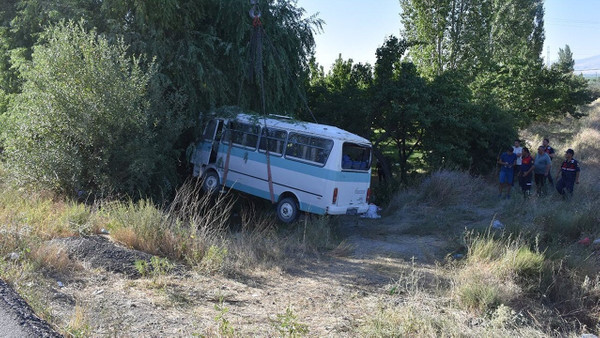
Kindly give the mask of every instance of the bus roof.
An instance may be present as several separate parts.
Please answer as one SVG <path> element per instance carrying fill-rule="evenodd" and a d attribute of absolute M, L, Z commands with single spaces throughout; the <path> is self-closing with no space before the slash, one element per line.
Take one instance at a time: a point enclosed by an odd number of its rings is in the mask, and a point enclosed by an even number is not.
<path fill-rule="evenodd" d="M 250 123 L 257 123 L 264 127 L 266 122 L 267 127 L 278 128 L 300 132 L 317 136 L 327 137 L 359 144 L 371 145 L 370 141 L 362 137 L 344 130 L 338 127 L 315 123 L 283 118 L 264 117 L 262 116 L 241 113 L 237 115 L 237 120 Z"/>

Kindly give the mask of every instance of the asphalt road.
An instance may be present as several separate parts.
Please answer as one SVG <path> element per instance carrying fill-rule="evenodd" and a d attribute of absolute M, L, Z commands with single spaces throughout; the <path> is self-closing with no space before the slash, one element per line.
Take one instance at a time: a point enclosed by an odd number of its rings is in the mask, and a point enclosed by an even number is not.
<path fill-rule="evenodd" d="M 63 337 L 53 330 L 47 323 L 36 316 L 31 308 L 10 286 L 0 279 L 0 337 Z"/>

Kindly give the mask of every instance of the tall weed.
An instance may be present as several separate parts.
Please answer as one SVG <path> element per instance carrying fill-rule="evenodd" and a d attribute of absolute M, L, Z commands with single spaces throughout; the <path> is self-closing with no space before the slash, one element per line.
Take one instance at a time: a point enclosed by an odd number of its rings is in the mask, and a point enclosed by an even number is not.
<path fill-rule="evenodd" d="M 441 170 L 431 174 L 419 187 L 418 201 L 432 205 L 441 207 L 463 203 L 476 203 L 491 195 L 487 191 L 488 184 L 480 178 L 472 176 L 465 172 L 459 172 L 453 171 Z"/>

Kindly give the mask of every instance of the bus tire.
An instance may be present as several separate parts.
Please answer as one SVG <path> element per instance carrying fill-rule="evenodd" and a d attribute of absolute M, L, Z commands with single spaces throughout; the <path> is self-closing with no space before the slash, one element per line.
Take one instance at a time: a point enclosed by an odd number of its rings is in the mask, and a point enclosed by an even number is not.
<path fill-rule="evenodd" d="M 202 188 L 203 191 L 209 193 L 215 193 L 219 187 L 220 183 L 219 182 L 219 178 L 218 174 L 214 171 L 209 171 L 203 175 Z"/>
<path fill-rule="evenodd" d="M 277 206 L 277 215 L 280 221 L 287 223 L 291 223 L 297 218 L 299 213 L 299 209 L 298 204 L 295 198 L 291 197 L 287 197 L 280 200 Z"/>

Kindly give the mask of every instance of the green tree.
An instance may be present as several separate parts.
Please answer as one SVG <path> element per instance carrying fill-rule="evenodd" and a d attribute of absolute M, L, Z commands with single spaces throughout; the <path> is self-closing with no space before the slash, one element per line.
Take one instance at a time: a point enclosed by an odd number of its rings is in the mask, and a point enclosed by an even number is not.
<path fill-rule="evenodd" d="M 574 61 L 572 52 L 571 51 L 569 45 L 565 45 L 565 49 L 559 48 L 558 59 L 557 63 L 552 66 L 562 73 L 572 73 L 574 70 L 575 61 Z"/>
<path fill-rule="evenodd" d="M 404 27 L 403 35 L 412 45 L 409 51 L 409 56 L 418 67 L 420 72 L 428 77 L 441 74 L 445 70 L 461 70 L 473 74 L 491 64 L 508 62 L 517 55 L 534 60 L 540 58 L 544 40 L 543 29 L 543 4 L 541 0 L 399 0 L 402 8 L 401 20 Z"/>
<path fill-rule="evenodd" d="M 173 147 L 164 151 L 170 158 L 174 152 L 180 155 L 179 163 L 186 163 L 183 150 L 197 137 L 198 116 L 217 107 L 227 105 L 239 105 L 251 110 L 261 111 L 261 90 L 257 85 L 256 76 L 251 76 L 251 68 L 264 70 L 266 109 L 269 113 L 291 114 L 304 105 L 300 92 L 308 71 L 308 60 L 314 49 L 313 33 L 321 28 L 322 22 L 315 16 L 304 17 L 305 13 L 294 1 L 260 0 L 262 42 L 260 46 L 263 55 L 261 64 L 251 64 L 249 56 L 252 48 L 251 37 L 256 30 L 248 13 L 251 5 L 245 0 L 222 1 L 218 0 L 150 0 L 146 1 L 128 0 L 64 0 L 60 1 L 38 0 L 3 1 L 0 5 L 0 114 L 13 96 L 21 92 L 24 78 L 18 71 L 32 59 L 32 52 L 43 29 L 64 19 L 78 22 L 89 31 L 94 30 L 110 44 L 123 44 L 130 47 L 123 52 L 126 56 L 148 55 L 136 62 L 144 70 L 154 64 L 156 75 L 152 79 L 161 89 L 154 92 L 163 97 L 152 102 L 160 102 L 164 111 L 172 112 L 171 120 L 177 121 L 177 133 L 156 134 L 166 136 L 164 143 Z M 181 174 L 188 175 L 184 165 L 178 168 Z M 173 145 L 172 137 L 178 139 Z"/>
<path fill-rule="evenodd" d="M 340 56 L 326 75 L 319 72 L 314 63 L 308 94 L 311 109 L 318 122 L 337 126 L 344 129 L 368 138 L 371 132 L 369 103 L 368 91 L 373 81 L 372 70 L 370 64 L 354 64 L 352 59 L 345 61 Z M 307 112 L 300 116 L 308 121 L 312 119 Z"/>
<path fill-rule="evenodd" d="M 548 88 L 542 88 L 540 80 L 543 76 L 544 67 L 541 56 L 544 39 L 543 2 L 539 0 L 437 0 L 400 0 L 403 10 L 402 19 L 405 35 L 413 45 L 409 50 L 409 55 L 418 68 L 420 73 L 431 79 L 445 71 L 459 71 L 466 75 L 464 83 L 470 83 L 475 99 L 481 102 L 488 101 L 493 96 L 502 109 L 512 113 L 520 125 L 525 125 L 531 121 L 546 115 L 545 104 Z"/>
<path fill-rule="evenodd" d="M 400 0 L 402 10 L 401 17 L 404 28 L 404 38 L 413 43 L 410 49 L 409 54 L 415 64 L 417 64 L 422 73 L 427 76 L 433 76 L 441 74 L 447 66 L 449 62 L 448 57 L 451 52 L 449 47 L 454 45 L 448 43 L 447 34 L 449 26 L 449 14 L 451 7 L 451 0 Z"/>
<path fill-rule="evenodd" d="M 7 127 L 3 135 L 5 142 L 6 165 L 17 184 L 30 184 L 68 194 L 80 191 L 136 195 L 150 193 L 153 187 L 167 190 L 176 183 L 167 173 L 175 171 L 164 169 L 174 167 L 172 144 L 182 125 L 171 109 L 166 111 L 157 98 L 163 98 L 162 85 L 156 77 L 156 67 L 152 64 L 145 70 L 140 59 L 127 56 L 127 47 L 121 39 L 112 43 L 92 30 L 87 32 L 82 23 L 67 22 L 50 27 L 42 36 L 41 43 L 33 48 L 32 61 L 24 65 L 20 72 L 24 80 L 22 92 L 16 95 L 3 121 Z M 178 97 L 172 94 L 173 106 L 177 106 Z"/>
<path fill-rule="evenodd" d="M 413 64 L 403 61 L 402 57 L 409 43 L 390 36 L 377 51 L 377 62 L 375 66 L 375 79 L 371 90 L 372 104 L 371 120 L 375 129 L 383 131 L 372 135 L 375 148 L 380 144 L 391 140 L 398 152 L 401 181 L 406 182 L 414 164 L 432 170 L 446 168 L 468 170 L 474 173 L 486 173 L 494 166 L 498 151 L 509 145 L 516 135 L 516 125 L 510 113 L 497 105 L 494 98 L 485 102 L 478 102 L 466 84 L 468 76 L 458 71 L 448 71 L 436 76 L 430 81 L 420 76 Z M 421 155 L 421 163 L 416 161 L 417 152 Z"/>
<path fill-rule="evenodd" d="M 545 79 L 550 89 L 550 96 L 551 100 L 548 105 L 548 109 L 551 117 L 570 115 L 576 118 L 584 116 L 582 112 L 578 109 L 579 106 L 593 102 L 598 96 L 588 87 L 588 81 L 581 75 L 574 75 L 574 64 L 573 55 L 568 44 L 564 49 L 560 48 L 558 54 L 558 61 L 545 70 Z"/>
<path fill-rule="evenodd" d="M 385 41 L 382 47 L 378 48 L 376 53 L 377 57 L 374 82 L 371 91 L 373 116 L 372 121 L 374 128 L 383 132 L 373 136 L 375 149 L 383 142 L 391 140 L 396 148 L 398 156 L 400 175 L 400 180 L 404 183 L 408 182 L 408 174 L 411 168 L 410 157 L 422 150 L 424 137 L 431 121 L 430 92 L 426 80 L 419 75 L 414 64 L 402 61 L 402 57 L 408 46 L 406 41 L 390 36 Z"/>
<path fill-rule="evenodd" d="M 433 80 L 430 84 L 433 110 L 436 112 L 432 117 L 431 123 L 424 138 L 423 146 L 425 160 L 430 169 L 446 168 L 451 169 L 468 170 L 474 174 L 485 174 L 495 166 L 497 156 L 499 151 L 509 146 L 517 135 L 516 126 L 512 117 L 509 113 L 501 109 L 492 101 L 476 104 L 471 91 L 465 83 L 463 73 L 448 71 Z"/>

